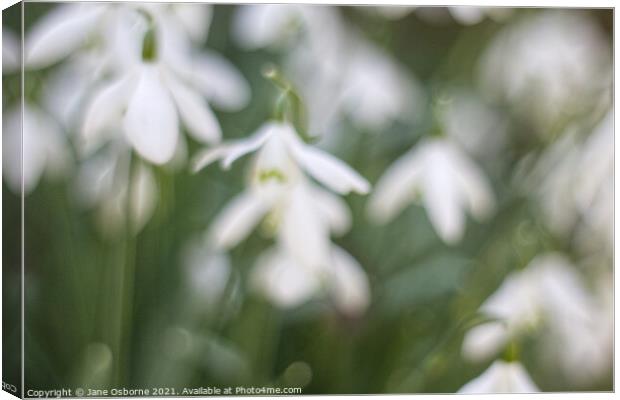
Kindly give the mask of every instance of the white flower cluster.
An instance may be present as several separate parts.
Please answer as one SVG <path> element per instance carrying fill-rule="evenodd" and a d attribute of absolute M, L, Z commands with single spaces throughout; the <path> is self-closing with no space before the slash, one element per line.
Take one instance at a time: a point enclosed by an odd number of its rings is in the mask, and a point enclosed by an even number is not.
<path fill-rule="evenodd" d="M 527 173 L 512 182 L 536 202 L 551 233 L 576 242 L 580 261 L 550 250 L 535 257 L 522 270 L 509 274 L 497 290 L 481 305 L 479 312 L 492 319 L 468 330 L 463 341 L 463 356 L 474 363 L 495 360 L 486 372 L 461 388 L 462 393 L 539 391 L 518 358 L 497 358 L 533 331 L 541 333 L 545 356 L 557 361 L 563 373 L 577 384 L 586 384 L 608 370 L 612 331 L 610 289 L 596 280 L 601 296 L 593 295 L 580 269 L 589 263 L 602 264 L 611 260 L 613 200 L 613 119 L 608 97 L 610 84 L 609 52 L 595 24 L 588 18 L 568 11 L 535 13 L 507 24 L 484 51 L 478 67 L 480 94 L 473 88 L 448 92 L 449 104 L 436 115 L 437 135 L 423 137 L 385 170 L 371 194 L 371 184 L 350 166 L 317 145 L 306 142 L 293 121 L 275 116 L 246 138 L 220 143 L 223 133 L 213 108 L 238 112 L 250 101 L 250 87 L 241 74 L 224 57 L 204 48 L 212 16 L 211 6 L 200 4 L 114 3 L 61 5 L 53 9 L 27 30 L 24 51 L 26 79 L 39 80 L 41 70 L 48 69 L 38 105 L 29 95 L 22 108 L 9 107 L 3 120 L 3 167 L 6 185 L 16 193 L 30 194 L 45 175 L 58 176 L 72 168 L 71 154 L 77 154 L 76 191 L 82 204 L 97 209 L 103 228 L 112 233 L 128 227 L 135 234 L 150 220 L 158 201 L 155 170 L 175 170 L 187 164 L 187 139 L 209 146 L 192 159 L 194 172 L 216 162 L 226 171 L 243 156 L 252 155 L 245 189 L 226 204 L 210 226 L 207 247 L 193 246 L 187 258 L 192 291 L 213 308 L 233 278 L 227 255 L 260 225 L 274 243 L 256 259 L 250 276 L 251 286 L 281 308 L 292 308 L 316 299 L 328 300 L 343 316 L 361 316 L 371 304 L 371 281 L 354 256 L 335 244 L 332 237 L 346 234 L 353 224 L 351 211 L 342 197 L 354 193 L 368 195 L 367 218 L 379 224 L 388 224 L 413 202 L 422 205 L 439 240 L 454 247 L 465 238 L 468 216 L 482 223 L 502 207 L 487 175 L 488 165 L 501 165 L 508 138 L 507 116 L 486 105 L 489 99 L 507 104 L 510 111 L 546 134 L 544 150 L 520 161 Z M 284 50 L 284 68 L 307 103 L 310 136 L 334 137 L 345 120 L 370 132 L 383 132 L 395 122 L 414 123 L 428 102 L 417 78 L 345 20 L 335 7 L 292 5 L 241 5 L 233 17 L 232 38 L 246 50 Z M 464 25 L 477 24 L 487 17 L 505 22 L 510 10 L 452 7 L 447 13 Z M 3 74 L 19 71 L 19 41 L 6 29 L 3 33 Z M 370 8 L 387 18 L 404 18 L 413 8 Z M 433 10 L 416 9 L 416 14 L 432 17 Z M 586 122 L 571 115 L 592 114 Z M 208 295 L 199 296 L 203 286 L 209 286 Z M 596 112 L 583 106 L 595 103 Z"/>
<path fill-rule="evenodd" d="M 35 186 L 44 170 L 68 159 L 70 141 L 74 142 L 80 161 L 77 174 L 77 191 L 80 199 L 86 206 L 98 206 L 104 229 L 114 232 L 129 218 L 134 231 L 140 230 L 152 215 L 157 199 L 156 181 L 149 165 L 165 165 L 173 168 L 183 163 L 186 145 L 181 132 L 183 128 L 197 141 L 213 145 L 221 140 L 221 128 L 209 104 L 225 110 L 237 110 L 245 106 L 249 99 L 249 85 L 230 63 L 214 52 L 198 49 L 206 40 L 212 12 L 211 6 L 199 4 L 124 3 L 120 4 L 70 4 L 58 6 L 43 17 L 26 33 L 24 55 L 26 79 L 36 80 L 36 70 L 55 66 L 42 93 L 43 106 L 28 103 L 25 107 L 23 181 L 24 192 L 29 193 Z M 15 191 L 20 192 L 21 165 L 15 158 L 19 153 L 6 146 L 5 175 Z M 6 120 L 8 144 L 19 141 L 20 132 L 11 125 L 13 119 L 19 120 L 19 108 Z M 144 162 L 131 162 L 133 150 Z M 63 131 L 75 132 L 75 137 L 68 138 Z M 10 46 L 3 46 L 10 53 Z"/>
<path fill-rule="evenodd" d="M 611 366 L 613 317 L 608 265 L 611 259 L 613 207 L 613 119 L 609 101 L 610 75 L 609 50 L 598 28 L 589 17 L 582 13 L 545 11 L 510 24 L 496 36 L 480 61 L 480 81 L 483 92 L 496 101 L 501 99 L 547 136 L 548 145 L 542 153 L 530 153 L 522 161 L 514 180 L 524 194 L 536 202 L 550 231 L 575 245 L 579 259 L 573 262 L 563 253 L 549 252 L 538 255 L 522 270 L 509 274 L 499 288 L 480 307 L 479 312 L 492 320 L 469 329 L 463 340 L 463 357 L 475 362 L 486 362 L 504 349 L 516 347 L 534 331 L 539 339 L 539 363 L 560 372 L 569 384 L 578 387 L 591 383 L 605 374 Z M 486 372 L 461 388 L 462 393 L 532 392 L 540 391 L 519 361 L 510 353 L 508 359 L 495 361 Z M 583 270 L 595 277 L 588 280 Z"/>
<path fill-rule="evenodd" d="M 211 230 L 212 242 L 216 248 L 225 250 L 234 247 L 250 233 L 260 221 L 266 217 L 276 241 L 275 247 L 269 250 L 256 262 L 253 283 L 276 303 L 284 307 L 295 306 L 320 293 L 329 294 L 342 312 L 355 315 L 365 310 L 369 302 L 369 285 L 363 269 L 348 253 L 329 241 L 331 233 L 342 234 L 350 228 L 350 215 L 347 205 L 338 197 L 311 182 L 306 173 L 336 193 L 344 195 L 353 192 L 365 194 L 371 189 L 368 182 L 340 160 L 317 148 L 302 142 L 294 128 L 287 122 L 270 121 L 264 124 L 249 138 L 209 149 L 197 157 L 196 169 L 219 159 L 223 168 L 229 168 L 234 161 L 247 154 L 255 152 L 248 187 L 245 191 L 230 202 L 216 219 Z"/>

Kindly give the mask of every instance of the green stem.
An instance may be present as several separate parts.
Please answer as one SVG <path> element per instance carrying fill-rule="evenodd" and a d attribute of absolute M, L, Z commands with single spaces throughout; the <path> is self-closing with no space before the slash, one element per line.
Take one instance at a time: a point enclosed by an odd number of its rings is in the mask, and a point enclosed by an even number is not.
<path fill-rule="evenodd" d="M 125 239 L 123 249 L 123 262 L 120 263 L 119 280 L 121 293 L 119 314 L 120 318 L 117 352 L 118 356 L 117 375 L 118 384 L 125 385 L 128 383 L 128 379 L 130 372 L 130 361 L 132 330 L 133 308 L 135 273 L 136 241 L 136 236 L 131 215 L 131 201 L 133 185 L 133 170 L 137 160 L 133 159 L 135 155 L 131 154 L 129 164 L 129 178 L 128 182 L 125 209 L 126 216 L 125 221 Z"/>

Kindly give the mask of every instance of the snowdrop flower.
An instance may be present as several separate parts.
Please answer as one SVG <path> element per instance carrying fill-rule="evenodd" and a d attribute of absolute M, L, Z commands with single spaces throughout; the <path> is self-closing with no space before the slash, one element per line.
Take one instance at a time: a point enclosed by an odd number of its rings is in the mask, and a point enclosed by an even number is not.
<path fill-rule="evenodd" d="M 44 111 L 32 103 L 26 102 L 23 108 L 23 131 L 22 128 L 22 116 L 21 107 L 17 106 L 6 111 L 3 117 L 3 173 L 6 183 L 13 192 L 22 195 L 22 182 L 24 195 L 34 191 L 44 173 L 55 178 L 68 169 L 69 153 L 64 135 L 57 123 Z"/>
<path fill-rule="evenodd" d="M 392 219 L 411 202 L 420 200 L 426 209 L 430 220 L 441 239 L 450 244 L 457 243 L 462 237 L 465 226 L 465 210 L 480 220 L 490 215 L 494 209 L 494 198 L 488 183 L 482 171 L 447 138 L 431 138 L 423 141 L 395 162 L 381 177 L 371 198 L 368 208 L 369 216 L 376 221 L 384 223 Z"/>
<path fill-rule="evenodd" d="M 334 298 L 339 308 L 347 313 L 357 313 L 365 309 L 368 299 L 367 281 L 362 269 L 349 255 L 334 247 L 330 241 L 330 234 L 342 234 L 349 229 L 351 222 L 350 213 L 346 205 L 339 197 L 311 182 L 304 175 L 304 171 L 337 193 L 346 194 L 350 192 L 368 193 L 369 183 L 348 166 L 336 158 L 301 141 L 289 123 L 271 121 L 264 124 L 249 138 L 209 149 L 197 158 L 196 170 L 219 159 L 224 168 L 229 168 L 234 161 L 246 154 L 256 152 L 253 162 L 249 187 L 229 203 L 216 218 L 210 230 L 211 243 L 217 249 L 229 249 L 235 246 L 249 234 L 261 220 L 265 220 L 265 225 L 277 239 L 276 249 L 266 255 L 257 266 L 254 281 L 256 286 L 276 303 L 282 306 L 295 306 L 313 297 L 326 285 L 335 290 Z"/>
<path fill-rule="evenodd" d="M 164 164 L 171 160 L 179 142 L 179 119 L 196 140 L 205 143 L 214 143 L 220 140 L 221 133 L 219 124 L 207 102 L 207 97 L 214 96 L 222 98 L 222 94 L 216 91 L 204 92 L 204 85 L 194 84 L 192 80 L 196 73 L 188 50 L 167 20 L 158 13 L 152 13 L 152 18 L 148 19 L 141 35 L 141 43 L 132 53 L 132 59 L 126 71 L 113 80 L 102 85 L 94 96 L 86 112 L 86 116 L 81 130 L 82 141 L 88 151 L 97 147 L 107 134 L 121 128 L 127 140 L 143 158 L 155 164 Z M 211 70 L 222 69 L 221 59 L 207 58 L 207 63 L 211 61 L 214 66 Z"/>
<path fill-rule="evenodd" d="M 368 306 L 370 300 L 368 279 L 364 271 L 354 258 L 344 250 L 332 244 L 330 251 L 329 262 L 323 265 L 321 269 L 309 268 L 290 255 L 287 251 L 279 246 L 268 250 L 260 256 L 255 267 L 252 272 L 251 281 L 252 286 L 280 308 L 293 308 L 302 304 L 313 298 L 327 296 L 332 299 L 336 308 L 347 315 L 354 316 L 363 313 Z"/>
<path fill-rule="evenodd" d="M 459 393 L 472 394 L 495 393 L 532 393 L 540 391 L 527 372 L 521 363 L 516 361 L 508 362 L 501 360 L 497 360 L 483 373 L 478 377 L 469 382 L 457 391 Z"/>
<path fill-rule="evenodd" d="M 608 44 L 596 25 L 587 15 L 585 11 L 563 12 L 553 10 L 534 15 L 509 26 L 496 37 L 481 59 L 480 68 L 480 81 L 485 92 L 497 99 L 504 99 L 514 105 L 516 109 L 546 131 L 559 116 L 572 114 L 588 103 L 587 99 L 597 96 L 611 84 L 611 58 Z"/>
<path fill-rule="evenodd" d="M 543 338 L 549 343 L 545 348 L 546 354 L 552 353 L 561 359 L 562 367 L 572 371 L 579 370 L 578 364 L 587 360 L 599 360 L 604 342 L 592 340 L 592 335 L 603 327 L 594 316 L 598 315 L 596 301 L 583 284 L 575 269 L 564 256 L 554 253 L 548 253 L 536 257 L 524 270 L 510 274 L 498 290 L 479 308 L 482 313 L 496 320 L 478 325 L 466 333 L 463 343 L 463 353 L 466 358 L 477 361 L 487 359 L 496 354 L 511 340 L 517 338 L 528 330 L 544 327 Z"/>

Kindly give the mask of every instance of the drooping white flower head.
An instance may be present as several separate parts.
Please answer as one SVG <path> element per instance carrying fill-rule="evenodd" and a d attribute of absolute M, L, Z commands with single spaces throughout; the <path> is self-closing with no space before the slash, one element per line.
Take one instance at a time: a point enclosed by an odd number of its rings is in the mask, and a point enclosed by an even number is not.
<path fill-rule="evenodd" d="M 485 315 L 494 319 L 474 327 L 466 333 L 463 343 L 463 355 L 470 360 L 481 361 L 493 357 L 510 341 L 533 329 L 542 333 L 541 337 L 546 344 L 545 356 L 559 357 L 563 369 L 574 372 L 578 369 L 578 363 L 591 363 L 591 365 L 600 365 L 601 351 L 606 348 L 606 342 L 602 340 L 592 340 L 598 331 L 609 327 L 600 323 L 597 302 L 583 284 L 582 279 L 571 264 L 564 256 L 554 253 L 548 253 L 535 257 L 524 270 L 511 273 L 497 291 L 483 303 L 479 310 Z"/>
<path fill-rule="evenodd" d="M 501 360 L 497 360 L 483 373 L 478 377 L 469 382 L 459 389 L 457 393 L 470 394 L 499 393 L 533 393 L 541 391 L 531 378 L 521 363 L 516 361 L 508 362 Z"/>
<path fill-rule="evenodd" d="M 363 269 L 355 259 L 343 249 L 332 244 L 328 262 L 319 269 L 311 268 L 301 263 L 280 246 L 267 250 L 258 260 L 252 274 L 251 283 L 255 289 L 267 297 L 275 304 L 283 308 L 294 308 L 314 298 L 326 296 L 332 300 L 336 308 L 347 315 L 354 316 L 363 313 L 370 303 L 370 291 L 367 277 Z"/>
<path fill-rule="evenodd" d="M 441 239 L 450 244 L 460 241 L 465 230 L 465 211 L 469 212 L 474 218 L 483 219 L 494 211 L 494 197 L 483 172 L 457 147 L 448 138 L 433 138 L 424 140 L 390 166 L 380 179 L 372 196 L 368 208 L 369 216 L 375 220 L 384 223 L 392 219 L 410 203 L 421 201 L 427 212 L 430 220 Z"/>
<path fill-rule="evenodd" d="M 349 255 L 334 247 L 330 241 L 330 234 L 342 234 L 348 230 L 351 222 L 350 213 L 345 203 L 337 196 L 313 183 L 305 176 L 304 171 L 337 193 L 346 194 L 350 192 L 367 193 L 370 185 L 366 180 L 344 163 L 331 155 L 301 141 L 291 124 L 273 121 L 264 124 L 249 138 L 212 148 L 199 155 L 196 160 L 196 170 L 219 159 L 224 169 L 229 168 L 234 161 L 246 154 L 255 152 L 248 187 L 228 204 L 216 218 L 210 230 L 211 243 L 217 249 L 229 249 L 237 245 L 263 220 L 276 239 L 276 248 L 265 255 L 258 264 L 253 278 L 256 286 L 274 302 L 284 307 L 298 305 L 323 291 L 323 286 L 338 289 L 333 295 L 338 308 L 347 313 L 356 314 L 364 310 L 368 301 L 368 284 L 362 269 Z"/>
<path fill-rule="evenodd" d="M 481 60 L 479 77 L 482 87 L 488 95 L 508 101 L 524 116 L 541 128 L 541 132 L 548 132 L 551 125 L 559 116 L 571 114 L 588 104 L 611 84 L 611 57 L 609 47 L 599 29 L 584 10 L 560 12 L 554 10 L 541 13 L 518 20 L 515 24 L 507 26 L 493 41 Z"/>
<path fill-rule="evenodd" d="M 26 102 L 23 107 L 23 131 L 22 127 L 22 116 L 21 107 L 17 106 L 4 112 L 3 119 L 3 173 L 5 181 L 13 192 L 22 195 L 22 182 L 24 194 L 28 194 L 36 188 L 42 176 L 46 174 L 51 177 L 57 177 L 69 168 L 70 153 L 67 147 L 66 138 L 58 124 L 43 110 L 30 102 Z"/>

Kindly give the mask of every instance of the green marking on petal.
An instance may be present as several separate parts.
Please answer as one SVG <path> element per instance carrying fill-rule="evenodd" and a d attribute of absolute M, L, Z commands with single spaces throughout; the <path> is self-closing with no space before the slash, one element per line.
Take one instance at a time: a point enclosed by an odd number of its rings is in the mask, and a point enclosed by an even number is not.
<path fill-rule="evenodd" d="M 275 169 L 271 169 L 269 170 L 263 170 L 259 171 L 258 176 L 259 182 L 264 183 L 272 179 L 280 183 L 285 183 L 286 181 L 286 176 L 279 170 Z"/>

